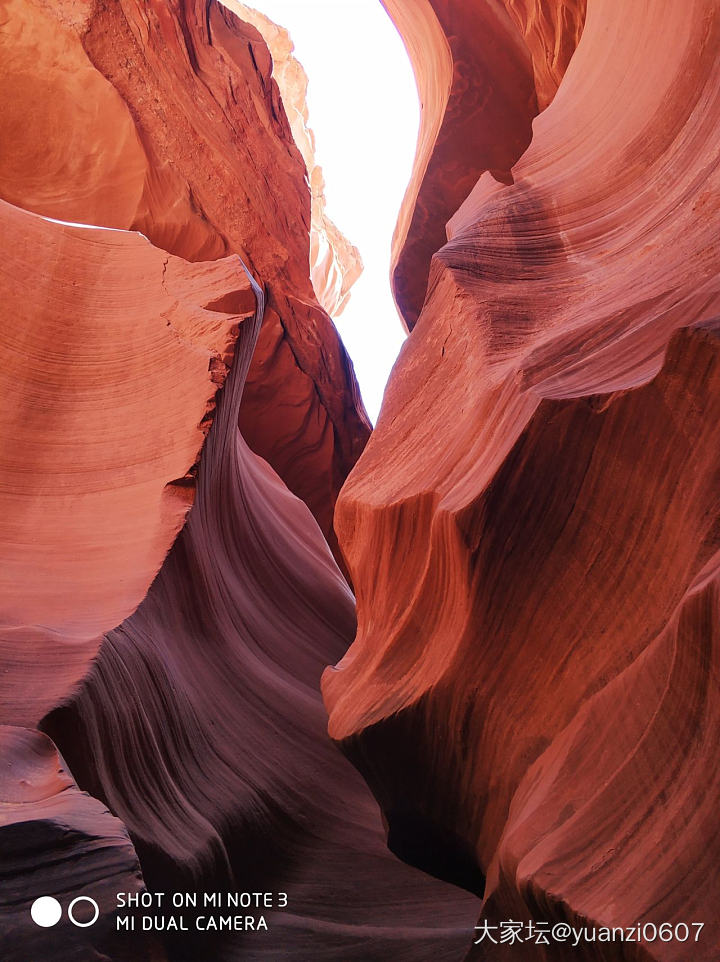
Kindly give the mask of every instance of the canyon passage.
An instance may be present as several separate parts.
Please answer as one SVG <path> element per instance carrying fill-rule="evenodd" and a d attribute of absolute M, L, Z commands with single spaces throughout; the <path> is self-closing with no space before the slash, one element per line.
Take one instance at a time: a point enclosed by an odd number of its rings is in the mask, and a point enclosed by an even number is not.
<path fill-rule="evenodd" d="M 716 962 L 720 957 L 720 774 L 720 245 L 720 8 L 715 0 L 381 0 L 414 69 L 421 115 L 415 158 L 392 238 L 389 286 L 406 335 L 372 426 L 350 357 L 333 321 L 351 300 L 365 255 L 331 218 L 305 98 L 308 82 L 283 25 L 235 0 L 0 0 L 0 219 L 0 384 L 0 957 L 6 962 L 326 962 L 640 962 Z M 232 908 L 230 893 L 256 893 L 254 904 Z M 376 155 L 394 150 L 386 136 L 368 145 Z M 346 0 L 348 36 L 355 6 L 380 0 Z M 375 204 L 371 181 L 356 186 Z"/>

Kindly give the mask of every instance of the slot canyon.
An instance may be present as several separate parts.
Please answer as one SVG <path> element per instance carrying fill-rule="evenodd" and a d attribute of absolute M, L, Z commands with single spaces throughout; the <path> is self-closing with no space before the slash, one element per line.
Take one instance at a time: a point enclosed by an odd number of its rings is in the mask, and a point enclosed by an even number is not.
<path fill-rule="evenodd" d="M 392 238 L 389 288 L 407 333 L 373 426 L 347 350 L 332 320 L 352 298 L 364 255 L 329 217 L 304 99 L 306 80 L 283 28 L 237 0 L 0 0 L 0 246 L 0 383 L 0 960 L 16 962 L 720 962 L 720 918 L 720 24 L 719 0 L 377 0 L 407 48 L 421 108 L 415 159 Z M 121 915 L 119 893 L 163 926 Z M 46 897 L 63 913 L 54 923 L 37 915 Z M 212 914 L 268 923 L 207 924 Z M 373 182 L 356 184 L 369 206 L 378 201 Z"/>

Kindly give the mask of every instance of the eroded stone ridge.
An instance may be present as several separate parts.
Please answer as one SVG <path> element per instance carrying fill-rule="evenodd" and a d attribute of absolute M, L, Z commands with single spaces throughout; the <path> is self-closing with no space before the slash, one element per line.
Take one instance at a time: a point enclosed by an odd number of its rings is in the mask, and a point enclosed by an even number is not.
<path fill-rule="evenodd" d="M 82 958 L 108 957 L 119 962 L 165 962 L 166 957 L 158 941 L 140 932 L 117 934 L 115 923 L 116 892 L 140 893 L 145 890 L 137 858 L 124 825 L 97 800 L 80 791 L 49 738 L 38 731 L 0 725 L 0 848 L 2 852 L 0 903 L 2 957 L 10 961 L 39 957 L 57 962 L 75 962 Z M 43 901 L 52 903 L 45 913 L 36 914 Z M 31 911 L 40 922 L 31 923 Z M 69 915 L 81 924 L 75 926 Z"/>
<path fill-rule="evenodd" d="M 720 891 L 718 829 L 720 486 L 719 9 L 709 0 L 426 0 L 385 0 L 415 63 L 424 111 L 417 160 L 396 233 L 394 291 L 411 333 L 393 373 L 377 428 L 358 461 L 369 431 L 349 362 L 312 287 L 312 196 L 261 34 L 214 0 L 3 0 L 0 68 L 8 95 L 1 164 L 0 470 L 0 831 L 4 898 L 0 943 L 2 960 L 57 959 L 373 962 L 445 960 L 596 962 L 717 962 Z M 143 891 L 283 889 L 269 932 L 138 942 L 112 938 L 110 893 Z M 474 938 L 474 923 L 495 928 L 507 920 L 586 927 L 705 923 L 700 940 L 509 945 Z M 100 902 L 98 929 L 43 935 L 28 916 L 34 898 L 87 893 Z M 331 552 L 335 529 L 357 593 L 355 599 Z"/>
<path fill-rule="evenodd" d="M 268 304 L 241 411 L 243 430 L 252 448 L 271 463 L 294 493 L 307 502 L 333 547 L 332 514 L 337 493 L 368 437 L 369 426 L 350 361 L 326 312 L 320 307 L 311 282 L 311 196 L 304 159 L 296 144 L 272 72 L 271 55 L 258 31 L 215 0 L 123 0 L 108 4 L 92 0 L 3 0 L 0 72 L 9 103 L 1 118 L 0 196 L 17 206 L 63 220 L 141 231 L 156 246 L 190 261 L 206 261 L 237 253 L 267 288 Z"/>
<path fill-rule="evenodd" d="M 0 284 L 4 321 L 0 326 L 0 457 L 2 464 L 0 500 L 0 722 L 33 726 L 80 682 L 104 634 L 130 614 L 142 600 L 185 519 L 193 494 L 193 472 L 213 414 L 216 394 L 231 363 L 238 329 L 255 310 L 255 298 L 239 257 L 231 256 L 206 264 L 193 264 L 157 248 L 138 232 L 90 228 L 53 222 L 0 201 Z"/>
<path fill-rule="evenodd" d="M 557 53 L 576 41 L 576 23 L 565 4 L 543 4 L 549 24 L 562 24 L 564 39 L 526 23 L 517 61 L 540 93 L 538 66 L 564 63 L 564 75 L 549 106 L 533 120 L 532 140 L 503 177 L 484 172 L 448 220 L 446 244 L 433 256 L 424 306 L 391 378 L 378 426 L 339 500 L 335 522 L 357 593 L 358 634 L 346 657 L 323 678 L 331 732 L 364 773 L 388 818 L 390 846 L 406 859 L 483 896 L 483 921 L 509 919 L 629 927 L 637 923 L 705 923 L 703 935 L 691 948 L 676 940 L 552 947 L 552 959 L 716 959 L 718 939 L 718 785 L 709 747 L 718 739 L 718 540 L 720 500 L 720 252 L 716 240 L 720 198 L 718 10 L 714 1 L 589 0 L 582 36 L 570 61 Z M 472 169 L 461 144 L 451 147 L 467 117 L 452 115 L 452 87 L 446 106 L 440 98 L 425 126 L 444 131 L 422 162 L 428 172 Z M 454 68 L 453 83 L 481 95 L 486 64 L 479 33 L 449 39 L 450 56 L 475 39 L 477 51 Z M 542 945 L 498 946 L 485 939 L 468 959 L 546 959 Z M 503 19 L 496 4 L 437 3 L 437 22 L 473 15 Z M 503 131 L 529 117 L 507 103 Z M 422 186 L 412 216 L 423 239 Z M 516 26 L 525 6 L 507 5 Z"/>

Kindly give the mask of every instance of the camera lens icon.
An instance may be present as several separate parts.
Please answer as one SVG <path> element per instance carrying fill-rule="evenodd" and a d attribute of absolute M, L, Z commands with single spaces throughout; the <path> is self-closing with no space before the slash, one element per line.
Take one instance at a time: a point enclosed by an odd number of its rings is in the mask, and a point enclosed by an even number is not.
<path fill-rule="evenodd" d="M 52 927 L 57 924 L 62 915 L 62 908 L 58 900 L 51 896 L 45 896 L 37 899 L 33 902 L 30 912 L 32 920 L 39 926 L 45 928 Z"/>
<path fill-rule="evenodd" d="M 69 921 L 77 927 L 84 928 L 94 925 L 99 917 L 99 907 L 97 902 L 89 896 L 78 896 L 71 901 L 67 911 Z M 55 926 L 60 920 L 62 916 L 62 907 L 59 901 L 51 896 L 43 896 L 34 901 L 30 910 L 32 920 L 40 927 L 47 928 Z"/>
<path fill-rule="evenodd" d="M 99 908 L 98 904 L 93 898 L 86 896 L 79 896 L 72 900 L 68 908 L 68 918 L 75 926 L 84 928 L 94 925 L 99 916 Z M 84 917 L 87 910 L 81 910 L 80 914 L 80 918 L 77 918 L 74 912 L 75 907 L 84 903 L 91 907 L 92 917 L 88 919 Z"/>

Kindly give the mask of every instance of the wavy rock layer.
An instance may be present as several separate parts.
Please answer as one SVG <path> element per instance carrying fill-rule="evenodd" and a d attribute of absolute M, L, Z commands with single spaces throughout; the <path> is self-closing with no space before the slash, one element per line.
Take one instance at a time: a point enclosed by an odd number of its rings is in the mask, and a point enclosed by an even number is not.
<path fill-rule="evenodd" d="M 485 173 L 448 223 L 449 241 L 433 259 L 426 305 L 393 373 L 376 431 L 339 500 L 336 524 L 357 592 L 359 632 L 347 656 L 323 679 L 331 732 L 365 773 L 388 818 L 390 846 L 405 858 L 484 895 L 484 918 L 587 921 L 603 925 L 705 921 L 705 930 L 691 957 L 709 962 L 717 957 L 720 838 L 712 816 L 719 795 L 710 748 L 718 739 L 717 605 L 720 516 L 720 254 L 715 237 L 720 205 L 718 7 L 712 0 L 590 0 L 582 38 L 551 105 L 534 121 L 533 141 L 504 185 Z M 552 958 L 686 960 L 688 946 L 659 940 L 642 946 L 590 945 L 553 949 Z M 468 956 L 480 959 L 516 958 L 515 949 L 485 943 Z M 524 946 L 520 958 L 545 959 L 543 946 Z M 472 88 L 474 60 L 458 74 Z"/>
<path fill-rule="evenodd" d="M 167 945 L 172 958 L 364 960 L 458 958 L 477 910 L 476 901 L 402 864 L 388 853 L 377 808 L 359 776 L 329 741 L 318 682 L 325 664 L 342 656 L 355 628 L 353 599 L 309 511 L 247 446 L 237 430 L 237 415 L 253 342 L 251 328 L 242 326 L 234 361 L 200 465 L 196 500 L 184 528 L 139 610 L 108 636 L 78 696 L 45 722 L 81 783 L 122 818 L 138 848 L 147 882 L 152 889 L 286 891 L 290 900 L 286 910 L 268 913 L 269 933 L 227 934 L 215 941 L 190 933 Z"/>
<path fill-rule="evenodd" d="M 50 740 L 40 732 L 0 725 L 0 846 L 2 853 L 0 900 L 0 948 L 4 962 L 24 962 L 28 959 L 51 959 L 56 962 L 111 958 L 120 962 L 161 962 L 165 957 L 160 947 L 141 934 L 116 936 L 114 916 L 117 892 L 136 893 L 145 891 L 139 865 L 124 826 L 95 799 L 79 791 Z M 36 899 L 51 896 L 61 904 L 62 916 L 57 925 L 46 929 L 30 923 L 30 908 Z M 94 926 L 78 927 L 69 922 L 67 912 L 72 901 L 90 891 L 97 904 L 99 916 Z M 93 910 L 87 903 L 79 903 L 73 910 L 74 917 L 81 922 L 90 920 Z"/>
<path fill-rule="evenodd" d="M 11 103 L 0 122 L 4 149 L 0 165 L 0 195 L 17 206 L 64 220 L 140 230 L 158 247 L 190 261 L 208 261 L 236 252 L 267 285 L 268 307 L 247 387 L 242 414 L 243 430 L 251 446 L 274 466 L 289 487 L 309 504 L 328 539 L 334 543 L 332 515 L 336 494 L 367 439 L 369 427 L 349 360 L 329 318 L 316 301 L 310 277 L 311 198 L 303 159 L 295 144 L 271 71 L 271 57 L 258 32 L 214 0 L 120 0 L 116 3 L 66 0 L 50 5 L 40 0 L 2 0 L 1 71 L 4 88 L 12 92 Z"/>
<path fill-rule="evenodd" d="M 82 787 L 107 804 L 115 819 L 64 775 L 50 742 L 31 732 L 12 745 L 5 836 L 14 847 L 12 902 L 3 915 L 3 959 L 35 948 L 49 958 L 144 958 L 153 948 L 102 942 L 112 923 L 110 895 L 143 885 L 121 818 L 137 847 L 146 880 L 155 891 L 287 891 L 289 904 L 269 914 L 270 933 L 167 938 L 170 959 L 408 960 L 453 959 L 463 950 L 478 901 L 403 864 L 388 853 L 379 812 L 364 782 L 328 739 L 319 683 L 324 666 L 341 658 L 355 630 L 354 599 L 310 510 L 247 444 L 237 425 L 244 423 L 256 447 L 282 466 L 329 531 L 334 494 L 364 441 L 366 428 L 349 364 L 311 290 L 308 265 L 310 197 L 260 35 L 212 2 L 5 3 L 2 66 L 14 95 L 0 176 L 7 222 L 3 291 L 7 291 L 6 376 L 10 403 L 2 431 L 7 551 L 2 696 L 9 719 L 30 724 L 52 708 L 44 721 Z M 53 881 L 48 894 L 90 894 L 103 904 L 91 942 L 37 932 L 26 911 L 40 878 Z M 167 555 L 191 499 L 193 467 L 232 352 L 233 365 L 198 464 L 195 506 Z M 11 793 L 44 779 L 53 786 L 29 808 Z M 266 321 L 260 289 L 245 277 L 238 250 L 268 286 Z M 24 773 L 38 752 L 48 756 L 48 778 Z M 51 221 L 40 215 L 108 225 L 98 229 Z M 33 848 L 31 824 L 37 820 L 48 844 Z"/>
<path fill-rule="evenodd" d="M 163 949 L 172 960 L 474 960 L 686 962 L 689 946 L 681 942 L 566 946 L 471 944 L 480 896 L 482 919 L 616 926 L 704 921 L 704 934 L 691 948 L 693 962 L 716 962 L 720 892 L 716 754 L 719 733 L 718 602 L 720 595 L 720 160 L 720 12 L 714 0 L 593 0 L 505 0 L 386 0 L 415 60 L 425 110 L 417 163 L 396 236 L 395 292 L 413 331 L 396 366 L 376 432 L 342 491 L 335 521 L 357 590 L 357 607 L 312 514 L 330 538 L 333 499 L 367 432 L 349 363 L 310 287 L 310 194 L 260 35 L 212 0 L 4 1 L 2 67 L 11 91 L 0 171 L 4 235 L 3 440 L 3 706 L 14 724 L 43 722 L 81 785 L 125 822 L 151 889 L 286 891 L 289 903 L 268 913 L 270 933 L 168 938 Z M 111 894 L 143 886 L 126 828 L 72 782 L 51 743 L 35 731 L 3 730 L 0 834 L 11 854 L 3 959 L 30 950 L 83 959 L 83 943 L 48 940 L 28 922 L 27 908 L 45 878 L 59 898 L 89 890 L 103 902 L 89 957 L 155 958 L 153 946 L 110 941 Z M 365 776 L 384 812 L 387 836 L 366 784 L 328 740 L 318 686 L 325 664 L 338 662 L 323 678 L 332 734 Z M 231 354 L 233 360 L 198 467 L 195 503 L 162 566 L 192 497 L 192 472 Z M 261 293 L 231 254 L 241 254 L 267 286 L 266 322 Z M 49 221 L 38 214 L 104 224 L 100 230 Z"/>
<path fill-rule="evenodd" d="M 216 393 L 228 370 L 239 323 L 254 311 L 254 296 L 243 268 L 236 256 L 197 266 L 155 248 L 139 233 L 85 228 L 54 223 L 0 201 L 0 284 L 5 322 L 0 327 L 0 458 L 3 464 L 0 497 L 0 721 L 33 726 L 81 680 L 104 632 L 118 624 L 139 605 L 184 521 L 193 493 L 192 470 L 212 417 Z"/>
<path fill-rule="evenodd" d="M 446 242 L 445 226 L 483 172 L 489 171 L 502 183 L 512 182 L 510 171 L 530 142 L 533 117 L 551 101 L 583 30 L 586 0 L 474 0 L 465 4 L 452 0 L 381 0 L 404 40 L 416 75 L 421 111 L 419 141 L 412 175 L 401 209 L 392 246 L 392 284 L 395 301 L 408 329 L 414 327 L 424 301 L 432 255 Z"/>

